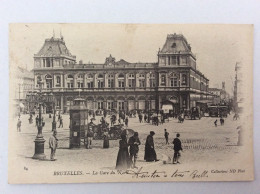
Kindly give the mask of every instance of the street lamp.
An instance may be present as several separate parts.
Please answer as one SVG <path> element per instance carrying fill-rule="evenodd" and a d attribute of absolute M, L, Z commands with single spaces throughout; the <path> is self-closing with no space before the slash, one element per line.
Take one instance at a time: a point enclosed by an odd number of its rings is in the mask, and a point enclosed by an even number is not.
<path fill-rule="evenodd" d="M 49 100 L 46 93 L 43 93 L 42 90 L 43 81 L 42 80 L 38 80 L 39 90 L 40 91 L 36 93 L 35 97 L 35 101 L 38 102 L 39 106 L 39 119 L 38 126 L 37 125 L 38 132 L 35 141 L 34 139 L 35 145 L 35 152 L 32 158 L 34 159 L 38 159 L 42 160 L 46 158 L 46 156 L 44 153 L 44 147 L 45 139 L 43 138 L 42 131 L 43 127 L 42 118 L 42 107 L 44 102 Z"/>
<path fill-rule="evenodd" d="M 152 89 L 151 76 L 152 72 L 149 72 L 149 79 L 150 87 L 150 91 L 149 100 L 150 100 L 148 112 L 148 123 L 150 123 L 150 119 L 151 105 L 151 87 Z"/>
<path fill-rule="evenodd" d="M 50 93 L 50 96 L 53 101 L 53 116 L 52 127 L 52 131 L 56 131 L 56 109 L 55 102 L 55 98 L 53 94 L 54 93 Z"/>

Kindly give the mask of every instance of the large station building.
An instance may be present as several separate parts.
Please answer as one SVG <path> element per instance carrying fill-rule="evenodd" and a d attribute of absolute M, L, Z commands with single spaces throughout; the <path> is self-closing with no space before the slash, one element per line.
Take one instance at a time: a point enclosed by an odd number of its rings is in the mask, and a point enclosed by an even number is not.
<path fill-rule="evenodd" d="M 100 64 L 84 64 L 76 62 L 76 56 L 72 55 L 66 46 L 63 37 L 46 39 L 42 47 L 38 53 L 34 55 L 34 66 L 35 88 L 38 88 L 37 80 L 43 80 L 43 91 L 51 91 L 54 95 L 56 100 L 55 105 L 64 112 L 68 112 L 73 101 L 78 95 L 85 99 L 87 108 L 91 110 L 104 109 L 112 109 L 129 111 L 135 109 L 147 110 L 149 109 L 162 110 L 164 105 L 170 104 L 174 113 L 178 113 L 181 109 L 188 109 L 196 105 L 196 102 L 206 100 L 209 94 L 208 90 L 209 80 L 197 69 L 196 60 L 196 56 L 192 53 L 191 48 L 185 37 L 180 34 L 170 34 L 167 37 L 162 49 L 158 51 L 158 61 L 151 63 L 131 63 L 122 59 L 117 60 L 111 55 L 104 59 L 104 63 Z M 53 110 L 53 102 L 46 106 L 47 112 Z"/>

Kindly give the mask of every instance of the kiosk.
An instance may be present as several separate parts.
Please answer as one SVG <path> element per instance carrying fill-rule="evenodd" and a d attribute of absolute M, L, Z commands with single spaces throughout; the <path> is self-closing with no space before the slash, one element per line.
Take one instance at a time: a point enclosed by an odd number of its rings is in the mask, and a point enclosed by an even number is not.
<path fill-rule="evenodd" d="M 76 98 L 73 102 L 73 107 L 72 105 L 69 111 L 70 115 L 70 144 L 69 148 L 80 148 L 82 142 L 83 142 L 85 146 L 85 132 L 88 122 L 88 113 L 87 109 L 85 105 L 85 100 L 81 98 Z"/>

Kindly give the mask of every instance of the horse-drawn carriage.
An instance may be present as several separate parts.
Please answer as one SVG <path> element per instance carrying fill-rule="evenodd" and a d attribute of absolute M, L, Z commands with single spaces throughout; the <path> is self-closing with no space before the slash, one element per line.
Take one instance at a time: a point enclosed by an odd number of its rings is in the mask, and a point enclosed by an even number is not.
<path fill-rule="evenodd" d="M 201 119 L 200 111 L 199 107 L 193 107 L 189 110 L 184 110 L 183 115 L 183 119 L 186 118 L 188 118 L 192 120 Z"/>
<path fill-rule="evenodd" d="M 100 124 L 96 125 L 92 123 L 92 127 L 93 129 L 94 135 L 93 139 L 98 140 L 103 139 L 104 135 L 104 133 L 108 132 L 108 138 L 111 139 L 119 139 L 123 131 L 123 124 L 119 125 L 115 125 L 109 128 L 109 124 L 107 123 Z"/>

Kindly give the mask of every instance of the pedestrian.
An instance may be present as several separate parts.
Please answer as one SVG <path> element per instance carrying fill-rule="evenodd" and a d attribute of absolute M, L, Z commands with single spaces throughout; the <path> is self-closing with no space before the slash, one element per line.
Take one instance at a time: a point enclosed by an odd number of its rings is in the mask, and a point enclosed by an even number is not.
<path fill-rule="evenodd" d="M 134 135 L 133 136 L 129 138 L 128 144 L 130 145 L 130 159 L 132 164 L 132 168 L 137 168 L 136 166 L 136 162 L 139 150 L 139 146 L 141 143 L 138 136 L 138 132 L 134 132 Z"/>
<path fill-rule="evenodd" d="M 57 135 L 57 131 L 55 130 L 54 129 L 53 134 L 49 139 L 49 146 L 51 149 L 50 160 L 52 161 L 56 160 L 54 158 L 55 156 L 56 150 L 58 146 L 58 140 L 56 136 Z"/>
<path fill-rule="evenodd" d="M 142 123 L 142 118 L 143 118 L 141 113 L 140 115 L 139 113 L 139 122 Z"/>
<path fill-rule="evenodd" d="M 20 119 L 21 118 L 18 118 L 17 125 L 17 132 L 21 132 L 21 123 L 22 123 Z"/>
<path fill-rule="evenodd" d="M 176 137 L 173 141 L 174 146 L 173 150 L 174 149 L 173 164 L 177 164 L 176 163 L 180 164 L 180 162 L 178 161 L 180 157 L 180 152 L 178 151 L 182 150 L 183 151 L 180 139 L 179 140 L 180 134 L 178 133 L 177 132 Z"/>
<path fill-rule="evenodd" d="M 113 119 L 112 115 L 110 119 L 111 124 L 111 128 L 113 125 Z"/>
<path fill-rule="evenodd" d="M 144 117 L 144 121 L 147 122 L 148 122 L 147 119 L 147 114 L 145 114 Z"/>
<path fill-rule="evenodd" d="M 62 126 L 63 129 L 63 119 L 61 115 L 59 120 L 60 122 L 59 128 Z"/>
<path fill-rule="evenodd" d="M 94 134 L 93 129 L 93 125 L 89 125 L 89 128 L 87 132 L 87 149 L 92 149 L 92 143 Z"/>
<path fill-rule="evenodd" d="M 39 119 L 38 114 L 35 119 L 36 123 L 36 125 L 37 127 L 39 123 Z"/>
<path fill-rule="evenodd" d="M 43 117 L 42 118 L 42 127 L 46 126 L 45 125 L 45 121 Z"/>
<path fill-rule="evenodd" d="M 49 114 L 49 118 L 52 118 L 52 116 L 50 112 Z"/>
<path fill-rule="evenodd" d="M 30 114 L 30 116 L 28 120 L 29 120 L 29 124 L 32 124 L 33 120 L 32 118 L 32 114 Z"/>
<path fill-rule="evenodd" d="M 125 124 L 127 128 L 128 126 L 128 117 L 125 118 Z"/>
<path fill-rule="evenodd" d="M 166 139 L 166 144 L 169 144 L 168 140 L 169 132 L 168 134 L 167 129 L 164 129 L 165 133 L 164 131 L 165 141 Z"/>
<path fill-rule="evenodd" d="M 119 115 L 118 124 L 121 124 L 121 117 Z"/>
<path fill-rule="evenodd" d="M 59 112 L 58 119 L 58 121 L 59 123 L 61 116 Z"/>
<path fill-rule="evenodd" d="M 109 143 L 108 132 L 104 132 L 104 139 L 103 144 L 103 148 L 109 148 Z"/>
<path fill-rule="evenodd" d="M 216 128 L 217 126 L 217 118 L 214 123 L 215 125 Z"/>
<path fill-rule="evenodd" d="M 119 142 L 119 148 L 116 164 L 116 169 L 126 170 L 127 169 L 130 167 L 130 160 L 129 156 L 128 147 L 127 139 L 125 134 L 122 134 L 121 136 L 121 140 Z"/>
<path fill-rule="evenodd" d="M 150 135 L 148 135 L 146 140 L 145 147 L 145 153 L 144 158 L 146 161 L 147 162 L 156 161 L 154 162 L 159 161 L 157 158 L 157 157 L 154 147 L 154 142 L 153 137 L 155 134 L 155 132 L 154 131 L 150 131 Z"/>

